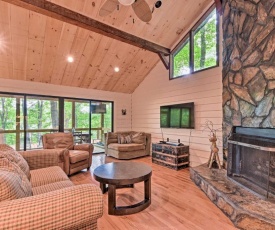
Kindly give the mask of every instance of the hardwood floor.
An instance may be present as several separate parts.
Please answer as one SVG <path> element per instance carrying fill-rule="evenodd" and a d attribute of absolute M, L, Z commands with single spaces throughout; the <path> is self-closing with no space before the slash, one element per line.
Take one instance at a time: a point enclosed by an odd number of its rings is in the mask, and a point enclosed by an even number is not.
<path fill-rule="evenodd" d="M 149 229 L 164 229 L 183 230 L 188 229 L 197 230 L 218 230 L 222 229 L 225 230 L 236 229 L 232 223 L 207 197 L 191 180 L 189 176 L 189 168 L 178 171 L 176 171 L 151 163 L 151 156 L 133 160 L 133 161 L 142 162 L 151 166 L 153 171 L 152 178 L 152 201 L 151 206 L 139 213 L 126 216 L 112 216 L 107 214 L 107 192 L 104 196 L 104 213 L 103 217 L 99 219 L 98 224 L 99 230 L 122 229 L 134 229 L 138 230 Z M 94 169 L 101 164 L 108 163 L 114 161 L 119 161 L 109 157 L 105 157 L 105 154 L 93 155 L 93 164 L 89 172 L 84 171 L 69 177 L 76 184 L 91 183 L 99 185 L 94 179 L 92 174 Z M 117 190 L 117 205 L 120 206 L 133 204 L 143 200 L 143 183 L 137 183 L 134 188 L 125 188 Z"/>

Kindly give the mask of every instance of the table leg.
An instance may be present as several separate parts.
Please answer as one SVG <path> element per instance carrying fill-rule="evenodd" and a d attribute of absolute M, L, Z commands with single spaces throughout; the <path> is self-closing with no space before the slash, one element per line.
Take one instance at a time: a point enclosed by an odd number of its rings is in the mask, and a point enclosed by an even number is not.
<path fill-rule="evenodd" d="M 108 187 L 108 214 L 113 215 L 115 215 L 116 207 L 116 185 L 113 185 L 109 184 Z"/>
<path fill-rule="evenodd" d="M 145 202 L 147 199 L 150 203 L 151 201 L 151 176 L 149 179 L 144 181 L 144 198 Z"/>
<path fill-rule="evenodd" d="M 106 184 L 100 183 L 100 189 L 101 189 L 103 194 L 107 192 L 108 190 Z"/>

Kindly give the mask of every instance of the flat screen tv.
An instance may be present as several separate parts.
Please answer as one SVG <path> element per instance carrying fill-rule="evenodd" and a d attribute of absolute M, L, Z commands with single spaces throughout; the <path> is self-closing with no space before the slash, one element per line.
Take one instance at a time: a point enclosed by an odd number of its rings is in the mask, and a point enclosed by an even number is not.
<path fill-rule="evenodd" d="M 170 105 L 161 106 L 160 109 L 160 127 L 163 128 L 185 128 L 194 129 L 194 104 L 192 101 L 191 103 L 187 103 Z"/>
<path fill-rule="evenodd" d="M 91 112 L 95 114 L 99 114 L 106 113 L 106 104 L 91 104 Z"/>

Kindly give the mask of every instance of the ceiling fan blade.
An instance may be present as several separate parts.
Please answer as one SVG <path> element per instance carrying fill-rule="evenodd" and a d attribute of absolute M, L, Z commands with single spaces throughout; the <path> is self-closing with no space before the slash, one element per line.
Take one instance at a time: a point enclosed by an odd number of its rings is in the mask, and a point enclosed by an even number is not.
<path fill-rule="evenodd" d="M 135 13 L 139 19 L 145 22 L 149 22 L 152 18 L 152 14 L 151 10 L 149 6 L 145 0 L 136 0 L 132 5 L 132 7 Z"/>
<path fill-rule="evenodd" d="M 108 15 L 114 11 L 117 7 L 118 3 L 119 4 L 118 0 L 106 0 L 106 1 L 101 7 L 99 13 L 99 15 L 103 17 Z"/>

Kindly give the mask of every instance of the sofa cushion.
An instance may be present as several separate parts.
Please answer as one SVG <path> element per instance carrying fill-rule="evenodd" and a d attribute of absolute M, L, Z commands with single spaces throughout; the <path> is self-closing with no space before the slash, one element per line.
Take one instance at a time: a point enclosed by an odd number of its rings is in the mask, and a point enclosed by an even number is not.
<path fill-rule="evenodd" d="M 52 183 L 45 185 L 34 187 L 33 186 L 32 192 L 33 190 L 33 195 L 37 195 L 53 191 L 58 190 L 60 189 L 70 187 L 75 185 L 69 180 L 64 180 L 66 181 L 61 181 Z"/>
<path fill-rule="evenodd" d="M 16 199 L 25 197 L 32 196 L 32 191 L 31 184 L 24 172 L 22 171 L 18 165 L 11 161 L 6 158 L 0 158 L 0 183 L 1 187 L 0 192 L 0 201 Z"/>
<path fill-rule="evenodd" d="M 0 144 L 0 158 L 6 158 L 11 161 L 18 165 L 25 174 L 26 175 L 29 180 L 31 176 L 29 166 L 27 162 L 22 156 L 22 155 L 9 146 L 5 144 Z"/>
<path fill-rule="evenodd" d="M 142 144 L 137 144 L 133 143 L 129 144 L 125 144 L 111 143 L 113 144 L 109 144 L 108 147 L 110 149 L 116 150 L 121 152 L 125 152 L 141 150 L 145 150 L 145 146 Z"/>
<path fill-rule="evenodd" d="M 50 167 L 44 168 L 39 169 L 31 170 L 31 181 L 32 187 L 35 187 L 44 185 L 60 181 L 64 181 L 69 179 L 68 178 L 64 171 L 58 166 L 54 166 Z"/>
<path fill-rule="evenodd" d="M 118 134 L 116 133 L 108 132 L 107 135 L 108 143 L 118 143 Z"/>
<path fill-rule="evenodd" d="M 126 144 L 127 143 L 126 140 L 125 136 L 121 134 L 118 134 L 118 144 Z"/>
<path fill-rule="evenodd" d="M 48 149 L 62 148 L 66 148 L 72 150 L 73 148 L 74 143 L 73 141 L 73 137 L 72 133 L 51 133 L 43 135 L 43 148 Z"/>
<path fill-rule="evenodd" d="M 75 163 L 85 160 L 89 158 L 89 153 L 88 151 L 76 150 L 70 150 L 69 153 L 70 163 Z"/>
<path fill-rule="evenodd" d="M 128 144 L 132 143 L 132 140 L 131 135 L 128 135 L 118 134 L 118 143 L 121 144 Z"/>
<path fill-rule="evenodd" d="M 132 143 L 141 144 L 147 145 L 146 144 L 146 137 L 145 133 L 141 132 L 136 132 L 138 133 L 133 133 L 132 136 Z"/>

